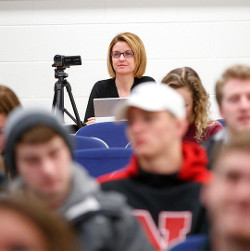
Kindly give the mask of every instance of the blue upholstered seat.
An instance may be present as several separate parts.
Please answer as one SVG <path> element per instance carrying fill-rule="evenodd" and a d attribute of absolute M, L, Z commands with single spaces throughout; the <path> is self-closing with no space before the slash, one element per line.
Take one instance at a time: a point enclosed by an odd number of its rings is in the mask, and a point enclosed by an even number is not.
<path fill-rule="evenodd" d="M 206 250 L 206 246 L 208 243 L 208 238 L 206 235 L 200 234 L 196 234 L 198 235 L 193 235 L 189 237 L 184 241 L 178 244 L 169 250 L 172 251 L 202 251 Z"/>
<path fill-rule="evenodd" d="M 217 120 L 224 128 L 226 125 L 224 119 L 217 119 Z"/>
<path fill-rule="evenodd" d="M 129 142 L 126 135 L 126 122 L 115 123 L 113 122 L 103 122 L 101 123 L 97 123 L 82 127 L 76 133 L 77 136 L 83 136 L 96 137 L 101 139 L 107 143 L 109 147 L 123 147 L 125 148 Z"/>
<path fill-rule="evenodd" d="M 108 148 L 108 145 L 102 140 L 98 138 L 82 136 L 71 135 L 71 136 L 73 143 L 74 150 L 86 149 L 99 148 Z"/>
<path fill-rule="evenodd" d="M 130 148 L 126 148 L 114 147 L 115 148 L 97 149 L 75 150 L 74 153 L 74 157 L 75 161 L 79 163 L 87 169 L 90 175 L 94 177 L 98 177 L 104 174 L 110 173 L 114 171 L 118 170 L 126 166 L 128 163 L 133 152 L 134 151 Z"/>

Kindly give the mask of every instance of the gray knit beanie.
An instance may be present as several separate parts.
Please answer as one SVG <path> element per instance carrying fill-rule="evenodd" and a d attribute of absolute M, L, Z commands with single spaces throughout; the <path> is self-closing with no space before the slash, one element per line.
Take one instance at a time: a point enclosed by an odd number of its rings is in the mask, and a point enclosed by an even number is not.
<path fill-rule="evenodd" d="M 55 130 L 65 141 L 68 146 L 71 153 L 73 149 L 71 139 L 69 134 L 66 130 L 61 124 L 58 118 L 53 114 L 47 110 L 42 109 L 38 108 L 25 108 L 19 107 L 12 111 L 9 115 L 3 131 L 6 141 L 4 153 L 4 159 L 6 166 L 12 177 L 17 176 L 17 170 L 15 160 L 15 146 L 20 137 L 27 131 L 33 127 L 39 125 L 45 125 L 49 126 Z"/>

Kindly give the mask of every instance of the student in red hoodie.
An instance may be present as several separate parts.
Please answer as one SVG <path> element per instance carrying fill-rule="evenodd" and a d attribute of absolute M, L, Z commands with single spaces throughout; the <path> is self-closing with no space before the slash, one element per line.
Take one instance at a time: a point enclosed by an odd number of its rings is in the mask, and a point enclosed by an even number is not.
<path fill-rule="evenodd" d="M 195 143 L 189 142 L 182 143 L 182 138 L 186 131 L 187 125 L 184 102 L 182 97 L 174 90 L 167 85 L 146 83 L 148 84 L 142 84 L 134 89 L 126 102 L 117 107 L 115 116 L 117 120 L 128 119 L 127 133 L 134 151 L 134 155 L 127 167 L 122 170 L 112 174 L 101 176 L 99 180 L 104 190 L 115 190 L 122 193 L 127 196 L 128 202 L 135 209 L 135 214 L 143 225 L 150 240 L 156 250 L 162 250 L 180 241 L 184 240 L 187 234 L 192 234 L 201 232 L 206 222 L 203 209 L 200 203 L 199 196 L 201 184 L 209 182 L 212 174 L 206 168 L 207 160 L 205 150 Z"/>

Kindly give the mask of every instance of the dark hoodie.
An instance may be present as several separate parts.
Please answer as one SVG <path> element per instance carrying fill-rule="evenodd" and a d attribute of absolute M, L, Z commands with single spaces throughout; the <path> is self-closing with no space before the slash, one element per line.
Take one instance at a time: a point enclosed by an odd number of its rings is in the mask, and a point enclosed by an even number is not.
<path fill-rule="evenodd" d="M 147 229 L 148 235 L 152 235 L 152 228 L 159 226 L 159 230 L 164 238 L 167 245 L 172 244 L 185 238 L 186 233 L 191 234 L 200 233 L 205 229 L 206 223 L 206 218 L 204 215 L 204 210 L 201 205 L 199 198 L 201 185 L 210 181 L 211 177 L 211 173 L 206 169 L 207 159 L 205 150 L 195 143 L 185 143 L 182 144 L 183 158 L 184 160 L 179 172 L 167 175 L 162 175 L 146 172 L 140 168 L 136 157 L 134 156 L 126 168 L 111 175 L 102 176 L 98 179 L 101 184 L 103 190 L 113 190 L 118 191 L 127 196 L 128 204 L 136 210 L 137 217 L 139 208 L 139 218 L 143 219 L 144 225 Z M 175 215 L 172 213 L 178 213 L 184 217 L 186 217 L 186 221 L 184 222 L 185 228 L 178 227 L 179 231 L 176 236 L 170 236 L 173 231 L 171 229 L 176 227 L 177 221 L 173 221 L 173 226 L 168 225 L 167 220 L 171 218 L 170 214 Z M 141 214 L 148 214 L 149 212 L 156 226 L 147 223 L 146 217 Z M 163 245 L 158 246 L 157 241 L 152 241 L 157 250 Z"/>

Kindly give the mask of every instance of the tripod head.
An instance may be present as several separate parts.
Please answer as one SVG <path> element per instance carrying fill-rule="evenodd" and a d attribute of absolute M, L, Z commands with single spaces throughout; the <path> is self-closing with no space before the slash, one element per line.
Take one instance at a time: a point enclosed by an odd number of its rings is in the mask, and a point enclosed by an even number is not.
<path fill-rule="evenodd" d="M 68 77 L 68 74 L 63 71 L 67 68 L 65 66 L 63 67 L 57 67 L 55 70 L 55 78 L 59 78 L 57 79 L 63 78 L 64 79 Z"/>

